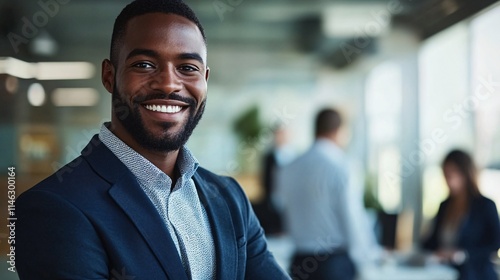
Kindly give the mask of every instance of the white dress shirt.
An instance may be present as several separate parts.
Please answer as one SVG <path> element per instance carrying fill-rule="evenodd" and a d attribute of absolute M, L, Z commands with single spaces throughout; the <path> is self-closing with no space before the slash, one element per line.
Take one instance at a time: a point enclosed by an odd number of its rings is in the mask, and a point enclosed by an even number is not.
<path fill-rule="evenodd" d="M 307 254 L 321 253 L 339 249 L 346 249 L 348 245 L 348 235 L 346 205 L 348 178 L 343 154 L 339 148 L 327 140 L 318 140 L 310 150 L 290 164 L 282 169 L 279 176 L 279 194 L 283 200 L 287 228 L 296 247 L 297 252 Z"/>
<path fill-rule="evenodd" d="M 379 249 L 362 204 L 362 192 L 352 184 L 349 161 L 342 150 L 331 141 L 319 138 L 307 152 L 280 171 L 277 194 L 280 198 L 285 217 L 285 224 L 295 246 L 297 254 L 321 255 L 339 250 L 347 250 L 357 265 L 373 260 L 372 254 Z"/>

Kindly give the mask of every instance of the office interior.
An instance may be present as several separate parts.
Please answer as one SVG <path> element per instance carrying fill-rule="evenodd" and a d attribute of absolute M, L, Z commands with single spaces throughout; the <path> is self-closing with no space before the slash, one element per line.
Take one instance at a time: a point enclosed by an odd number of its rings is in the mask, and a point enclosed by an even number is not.
<path fill-rule="evenodd" d="M 356 178 L 363 190 L 368 213 L 382 212 L 395 218 L 390 250 L 405 252 L 414 250 L 448 192 L 441 168 L 442 159 L 451 149 L 458 148 L 470 152 L 479 168 L 479 186 L 483 195 L 493 200 L 500 212 L 500 53 L 500 3 L 492 0 L 471 1 L 463 0 L 331 0 L 273 0 L 187 0 L 202 22 L 206 31 L 210 72 L 207 106 L 203 118 L 187 144 L 203 167 L 220 174 L 232 176 L 238 180 L 253 203 L 262 198 L 261 175 L 262 156 L 273 144 L 273 128 L 278 123 L 284 125 L 289 136 L 287 145 L 295 156 L 305 152 L 313 142 L 313 121 L 317 112 L 324 107 L 338 108 L 346 121 L 341 132 L 344 151 L 357 166 Z M 129 1 L 119 0 L 58 0 L 22 1 L 0 0 L 0 178 L 6 186 L 8 167 L 15 167 L 16 196 L 28 189 L 76 157 L 103 123 L 110 120 L 111 96 L 100 83 L 101 61 L 108 56 L 114 18 Z M 278 238 L 270 237 L 272 248 L 285 267 L 290 245 L 283 236 Z M 1 260 L 6 259 L 8 231 L 6 227 L 0 227 Z M 7 221 L 7 196 L 5 190 L 0 199 L 0 219 Z M 1 279 L 18 279 L 6 272 L 7 263 L 2 261 Z M 492 259 L 500 272 L 500 250 Z"/>

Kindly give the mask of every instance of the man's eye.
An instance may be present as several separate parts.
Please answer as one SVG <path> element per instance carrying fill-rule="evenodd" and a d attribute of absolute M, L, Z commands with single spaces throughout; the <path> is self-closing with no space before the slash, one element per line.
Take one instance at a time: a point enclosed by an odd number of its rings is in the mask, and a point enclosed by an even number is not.
<path fill-rule="evenodd" d="M 133 65 L 134 67 L 144 69 L 149 69 L 154 68 L 152 64 L 143 62 L 139 62 L 141 63 L 137 63 Z"/>
<path fill-rule="evenodd" d="M 184 66 L 180 66 L 179 69 L 181 71 L 188 72 L 192 72 L 197 71 L 199 70 L 195 67 L 187 65 L 182 65 Z"/>

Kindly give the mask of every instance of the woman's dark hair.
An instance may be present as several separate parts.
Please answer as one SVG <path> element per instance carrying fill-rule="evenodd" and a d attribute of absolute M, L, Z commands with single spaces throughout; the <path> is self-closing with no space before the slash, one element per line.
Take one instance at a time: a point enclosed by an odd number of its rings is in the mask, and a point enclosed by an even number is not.
<path fill-rule="evenodd" d="M 446 156 L 442 165 L 443 169 L 446 164 L 453 164 L 460 172 L 464 176 L 466 183 L 466 190 L 470 198 L 478 197 L 480 194 L 477 181 L 477 170 L 473 161 L 469 154 L 463 151 L 459 150 L 453 150 Z"/>

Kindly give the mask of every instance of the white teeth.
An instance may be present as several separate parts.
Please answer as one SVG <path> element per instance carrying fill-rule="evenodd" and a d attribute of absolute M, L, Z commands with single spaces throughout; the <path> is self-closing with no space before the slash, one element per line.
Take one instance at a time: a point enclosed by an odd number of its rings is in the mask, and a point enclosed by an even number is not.
<path fill-rule="evenodd" d="M 176 113 L 181 111 L 182 109 L 182 107 L 181 106 L 161 105 L 146 105 L 145 108 L 152 111 L 167 113 Z"/>

